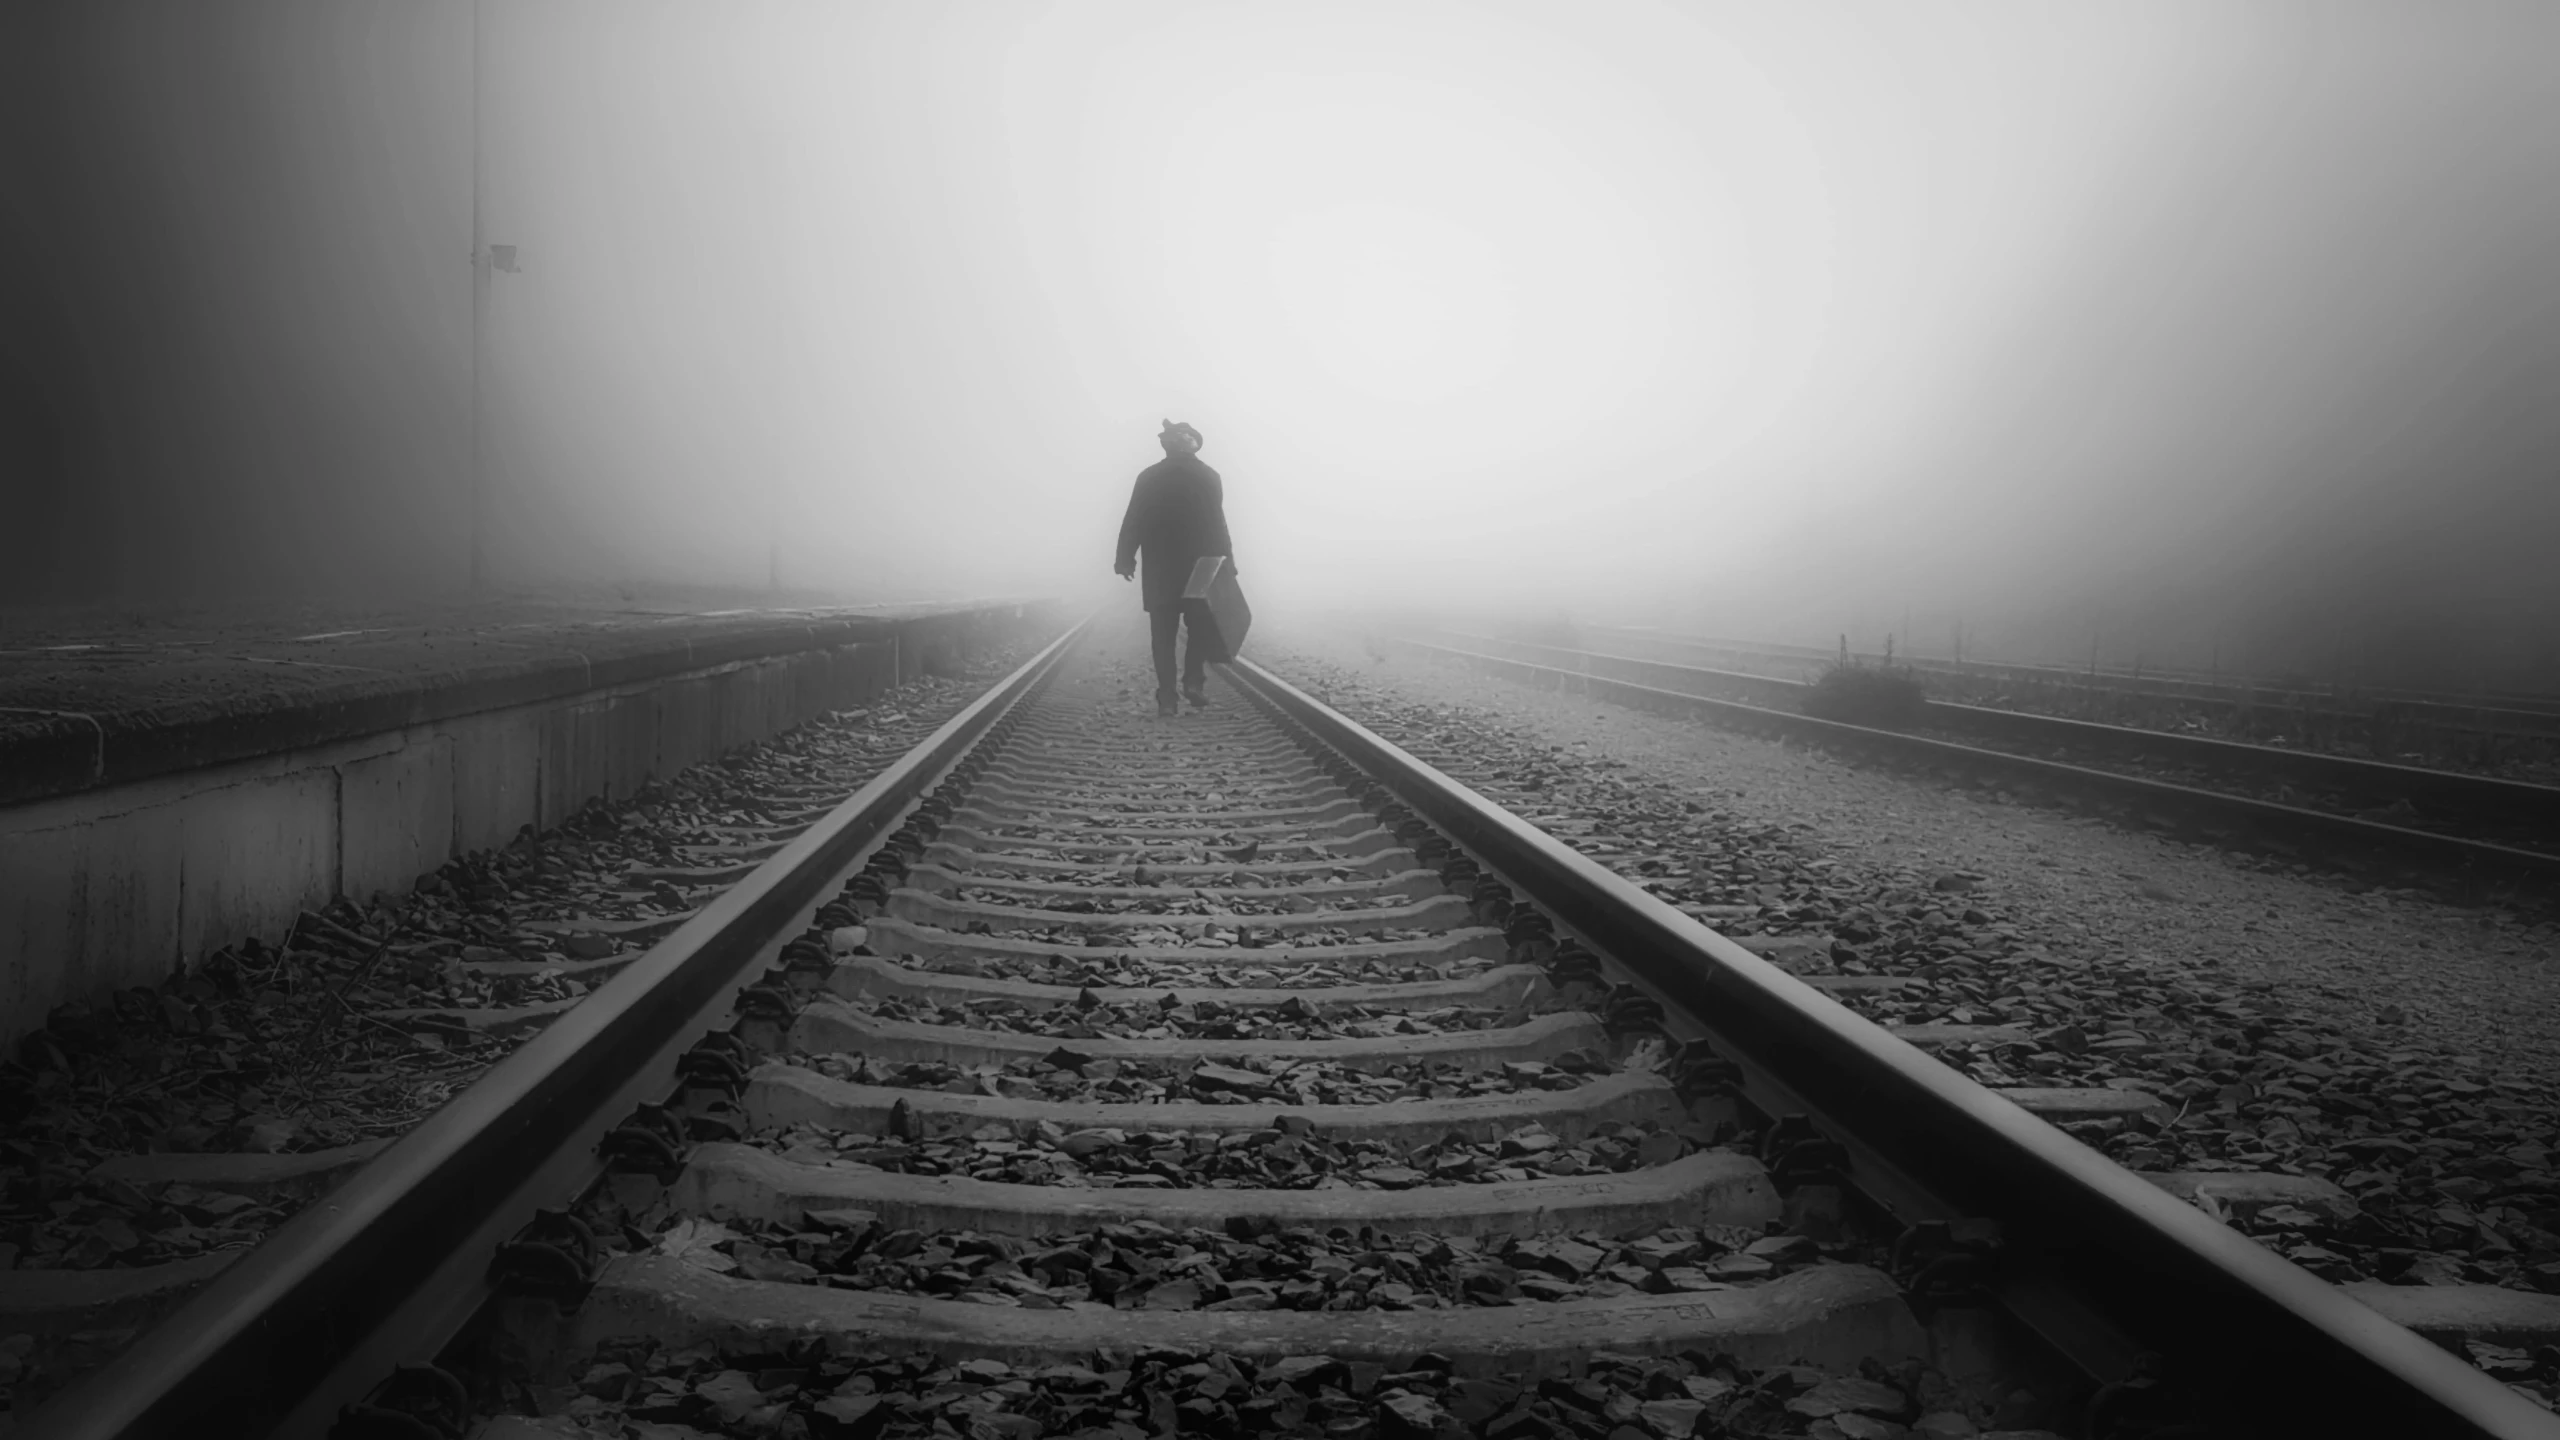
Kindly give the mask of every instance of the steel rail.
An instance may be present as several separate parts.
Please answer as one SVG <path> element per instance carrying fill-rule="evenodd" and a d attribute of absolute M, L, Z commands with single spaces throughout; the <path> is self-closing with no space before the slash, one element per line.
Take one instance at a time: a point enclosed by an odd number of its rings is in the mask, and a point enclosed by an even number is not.
<path fill-rule="evenodd" d="M 2446 727 L 2490 733 L 2547 736 L 2560 733 L 2560 696 L 2498 691 L 2475 697 L 2421 691 L 2308 689 L 2240 679 L 2207 679 L 2204 672 L 2099 670 L 2094 674 L 2068 666 L 1911 656 L 1894 661 L 1929 673 L 1969 679 L 2003 679 L 2220 706 L 2296 710 L 2360 701 L 2393 716 Z M 1590 625 L 1581 631 L 1612 634 L 1666 649 L 1697 651 L 1774 664 L 1828 664 L 1840 658 L 1836 651 L 1814 647 L 1708 639 L 1628 626 Z M 1858 651 L 1849 658 L 1862 663 L 1879 662 L 1887 657 Z"/>
<path fill-rule="evenodd" d="M 2023 1320 L 2051 1325 L 2082 1304 L 2145 1346 L 2178 1359 L 2182 1376 L 2271 1434 L 2560 1437 L 2560 1422 L 2486 1375 L 1983 1088 L 1252 663 L 1240 661 L 1229 672 L 1255 702 L 1289 718 L 1348 759 L 1572 931 L 1709 1030 L 1719 1051 L 1742 1066 L 1756 1098 L 1796 1106 L 1850 1153 L 1850 1181 L 1893 1206 L 1999 1219 Z"/>
<path fill-rule="evenodd" d="M 392 1146 L 247 1253 L 119 1357 L 41 1409 L 18 1434 L 68 1440 L 127 1440 L 212 1435 L 316 1436 L 400 1363 L 435 1354 L 487 1300 L 490 1257 L 543 1207 L 565 1205 L 603 1172 L 596 1145 L 611 1126 L 671 1085 L 677 1056 L 728 1014 L 735 997 L 839 881 L 989 729 L 1040 687 L 1085 628 L 1080 622 L 1023 665 Z"/>
<path fill-rule="evenodd" d="M 1537 681 L 1574 682 L 1593 694 L 1639 707 L 1690 714 L 1745 731 L 1814 742 L 1905 763 L 1940 764 L 1978 773 L 2026 779 L 2067 792 L 2096 795 L 2151 813 L 2196 824 L 2231 826 L 2281 850 L 2308 843 L 2352 863 L 2377 856 L 2471 879 L 2512 883 L 2546 895 L 2560 882 L 2560 853 L 2544 853 L 2258 799 L 1909 734 L 1865 727 L 1430 642 L 1391 637 L 1391 642 L 1516 672 Z"/>
<path fill-rule="evenodd" d="M 2560 841 L 2560 787 L 2335 754 L 2290 749 L 1932 699 L 1925 702 L 1924 725 L 2093 750 L 2115 757 L 2157 756 L 2232 776 L 2271 776 L 2341 789 L 2374 800 L 2396 799 L 2510 825 L 2532 827 Z M 1690 680 L 1769 698 L 1800 696 L 1812 687 L 1807 682 L 1540 643 L 1447 632 L 1453 638 L 1515 651 L 1532 651 L 1620 668 L 1623 673 L 1608 677 L 1642 683 Z"/>

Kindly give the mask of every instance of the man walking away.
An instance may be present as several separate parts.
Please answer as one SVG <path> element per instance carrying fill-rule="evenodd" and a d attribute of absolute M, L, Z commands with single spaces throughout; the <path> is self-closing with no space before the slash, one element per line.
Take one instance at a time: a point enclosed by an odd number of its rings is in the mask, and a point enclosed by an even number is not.
<path fill-rule="evenodd" d="M 1165 420 L 1159 439 L 1167 458 L 1140 472 L 1118 538 L 1115 572 L 1126 580 L 1136 574 L 1143 553 L 1142 600 L 1150 620 L 1159 715 L 1177 714 L 1174 666 L 1176 631 L 1186 613 L 1191 616 L 1184 658 L 1182 692 L 1195 706 L 1206 706 L 1204 624 L 1196 607 L 1186 607 L 1182 594 L 1196 562 L 1203 556 L 1227 556 L 1229 572 L 1233 571 L 1232 546 L 1223 510 L 1222 483 L 1217 472 L 1196 458 L 1203 439 L 1194 426 Z"/>

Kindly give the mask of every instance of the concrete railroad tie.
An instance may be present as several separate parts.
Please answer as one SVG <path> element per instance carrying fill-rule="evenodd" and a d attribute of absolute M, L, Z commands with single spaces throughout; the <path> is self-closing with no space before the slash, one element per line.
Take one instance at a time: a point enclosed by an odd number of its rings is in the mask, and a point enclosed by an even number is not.
<path fill-rule="evenodd" d="M 974 1134 L 993 1124 L 1027 1138 L 1045 1124 L 1065 1130 L 1250 1134 L 1278 1129 L 1285 1117 L 1303 1120 L 1320 1136 L 1339 1142 L 1381 1142 L 1411 1148 L 1451 1137 L 1488 1142 L 1535 1123 L 1569 1144 L 1612 1124 L 1678 1124 L 1684 1115 L 1675 1089 L 1660 1075 L 1637 1072 L 1610 1073 L 1572 1087 L 1374 1104 L 1221 1103 L 1196 1101 L 1141 1103 L 1062 1102 L 892 1088 L 835 1080 L 805 1068 L 778 1063 L 761 1066 L 752 1074 L 742 1102 L 751 1129 L 765 1133 L 800 1124 L 870 1136 L 891 1134 L 893 1112 L 903 1104 L 909 1133 L 930 1137 Z"/>
<path fill-rule="evenodd" d="M 1486 926 L 1451 929 L 1422 939 L 1360 940 L 1334 944 L 1279 944 L 1251 947 L 1220 945 L 1159 946 L 1132 942 L 1074 945 L 1006 935 L 960 933 L 883 916 L 870 924 L 869 947 L 877 953 L 926 959 L 1041 960 L 1068 954 L 1094 959 L 1137 957 L 1187 964 L 1248 961 L 1259 966 L 1379 960 L 1423 965 L 1468 959 L 1503 960 L 1509 950 L 1501 931 Z"/>
<path fill-rule="evenodd" d="M 929 1062 L 971 1067 L 1065 1055 L 1085 1060 L 1234 1062 L 1255 1060 L 1324 1061 L 1371 1072 L 1420 1062 L 1487 1070 L 1508 1061 L 1549 1061 L 1573 1051 L 1604 1051 L 1609 1041 L 1598 1019 L 1579 1012 L 1550 1013 L 1516 1026 L 1480 1030 L 1337 1039 L 1056 1038 L 1052 1036 L 878 1019 L 824 994 L 802 1011 L 788 1034 L 791 1049 L 812 1054 L 852 1053 L 890 1062 Z"/>
<path fill-rule="evenodd" d="M 848 1000 L 875 995 L 954 1006 L 993 1001 L 1047 1008 L 1078 1006 L 1086 995 L 1103 1004 L 1159 1004 L 1169 997 L 1181 1005 L 1213 1004 L 1223 1008 L 1256 1010 L 1299 1004 L 1319 1013 L 1337 1013 L 1343 1009 L 1424 1010 L 1450 1006 L 1504 1008 L 1533 1001 L 1550 993 L 1543 972 L 1531 965 L 1501 965 L 1458 980 L 1297 988 L 1151 987 L 1073 987 L 912 969 L 875 956 L 854 956 L 830 972 L 825 989 Z"/>
<path fill-rule="evenodd" d="M 1248 899 L 1271 903 L 1312 905 L 1328 900 L 1394 895 L 1419 900 L 1448 892 L 1438 872 L 1416 868 L 1383 876 L 1337 879 L 1322 874 L 1303 878 L 1283 876 L 1266 883 L 1185 883 L 1159 873 L 1158 867 L 1132 865 L 1123 874 L 1128 883 L 1103 885 L 972 874 L 930 862 L 913 866 L 905 876 L 904 887 L 937 895 L 952 895 L 964 888 L 1023 897 L 1026 905 L 1063 901 L 1158 900 L 1187 896 L 1219 900 Z M 1225 881 L 1240 879 L 1238 866 L 1222 870 Z M 1149 883 L 1134 883 L 1142 872 Z"/>

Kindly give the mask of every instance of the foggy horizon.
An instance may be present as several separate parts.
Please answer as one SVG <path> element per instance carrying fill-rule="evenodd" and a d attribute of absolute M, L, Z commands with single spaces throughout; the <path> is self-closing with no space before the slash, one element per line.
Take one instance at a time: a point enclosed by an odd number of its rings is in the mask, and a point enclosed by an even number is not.
<path fill-rule="evenodd" d="M 1430 607 L 1627 619 L 1755 638 L 1945 650 L 1959 625 L 1977 656 L 2310 670 L 2456 686 L 2560 685 L 2560 413 L 2547 398 L 2560 357 L 2559 11 L 2517 4 L 1967 5 L 1090 4 L 945 7 L 524 3 L 428 7 L 260 2 L 200 10 L 137 3 L 22 5 L 7 21 L 8 564 L 10 603 L 382 600 L 467 592 L 472 476 L 473 222 L 518 265 L 492 274 L 478 342 L 492 582 L 506 592 L 617 585 L 782 587 L 858 600 L 1103 593 L 1121 509 L 1166 417 L 1198 425 L 1224 482 L 1240 572 L 1267 616 Z"/>

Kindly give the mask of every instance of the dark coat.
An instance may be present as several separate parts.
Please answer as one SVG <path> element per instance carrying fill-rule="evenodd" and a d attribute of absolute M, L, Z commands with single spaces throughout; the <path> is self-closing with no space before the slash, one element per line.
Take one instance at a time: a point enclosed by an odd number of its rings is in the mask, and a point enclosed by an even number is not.
<path fill-rule="evenodd" d="M 1223 510 L 1222 482 L 1217 472 L 1191 455 L 1166 458 L 1138 475 L 1118 539 L 1115 569 L 1127 569 L 1143 555 L 1142 593 L 1147 611 L 1179 610 L 1183 589 L 1198 558 L 1209 555 L 1234 555 Z"/>

